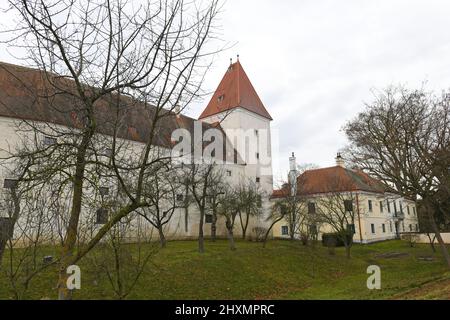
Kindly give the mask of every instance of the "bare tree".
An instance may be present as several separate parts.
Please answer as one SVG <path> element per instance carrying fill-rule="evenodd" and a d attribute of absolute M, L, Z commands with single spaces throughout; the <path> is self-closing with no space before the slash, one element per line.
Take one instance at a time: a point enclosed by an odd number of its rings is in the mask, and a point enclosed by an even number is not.
<path fill-rule="evenodd" d="M 177 191 L 179 187 L 176 183 L 176 181 L 171 173 L 170 163 L 166 168 L 157 170 L 155 175 L 146 178 L 143 196 L 148 205 L 138 210 L 139 214 L 154 227 L 158 230 L 158 234 L 160 239 L 160 244 L 162 248 L 166 248 L 166 238 L 164 234 L 164 228 L 171 220 L 176 209 L 181 206 L 177 203 Z"/>
<path fill-rule="evenodd" d="M 217 1 L 210 2 L 206 5 L 179 1 L 157 1 L 141 2 L 138 7 L 127 1 L 76 1 L 64 0 L 44 1 L 10 0 L 11 9 L 19 13 L 21 20 L 13 35 L 13 45 L 26 47 L 31 56 L 26 57 L 28 62 L 42 71 L 37 79 L 21 79 L 25 92 L 30 94 L 31 107 L 37 102 L 54 115 L 43 124 L 24 120 L 26 135 L 31 143 L 24 151 L 10 157 L 32 157 L 39 160 L 39 164 L 30 168 L 30 178 L 44 180 L 58 174 L 64 175 L 72 184 L 64 186 L 71 194 L 67 225 L 63 231 L 64 240 L 60 252 L 58 295 L 60 299 L 71 299 L 71 291 L 66 288 L 67 266 L 75 264 L 89 252 L 108 232 L 116 224 L 129 214 L 146 205 L 143 195 L 145 178 L 161 159 L 153 153 L 163 132 L 163 119 L 174 115 L 173 111 L 177 105 L 186 105 L 198 95 L 204 72 L 205 45 L 212 37 L 214 21 L 219 9 Z M 101 168 L 106 168 L 128 199 L 125 205 L 110 213 L 110 218 L 80 250 L 75 251 L 78 238 L 83 201 L 96 186 L 90 182 Z M 107 136 L 103 141 L 111 155 L 106 159 L 102 156 L 99 141 L 102 134 Z M 39 138 L 42 134 L 49 137 L 50 144 L 42 146 Z M 135 148 L 122 139 L 140 141 L 140 148 Z M 132 119 L 140 121 L 142 128 L 135 128 Z"/>
<path fill-rule="evenodd" d="M 152 233 L 147 231 L 143 223 L 145 221 L 131 215 L 124 218 L 110 229 L 104 239 L 87 257 L 92 274 L 97 282 L 105 276 L 112 290 L 118 299 L 123 300 L 127 298 L 132 292 L 145 270 L 151 257 L 157 252 L 157 245 L 151 242 Z"/>
<path fill-rule="evenodd" d="M 237 200 L 239 204 L 238 209 L 238 214 L 242 231 L 242 239 L 246 239 L 247 231 L 251 217 L 256 217 L 261 214 L 262 210 L 262 192 L 258 185 L 252 181 L 248 180 L 240 183 L 236 189 Z"/>
<path fill-rule="evenodd" d="M 52 204 L 55 199 L 49 197 L 51 184 L 36 186 L 32 190 L 25 184 L 19 182 L 14 187 L 3 193 L 1 201 L 2 207 L 8 214 L 8 225 L 7 234 L 0 235 L 5 241 L 5 261 L 0 269 L 9 281 L 9 288 L 13 295 L 14 299 L 25 299 L 28 291 L 33 280 L 43 271 L 51 266 L 55 265 L 57 261 L 54 255 L 57 252 L 48 248 L 57 243 L 53 235 L 53 230 L 54 212 L 48 209 Z"/>
<path fill-rule="evenodd" d="M 239 209 L 240 205 L 238 192 L 230 186 L 223 186 L 223 192 L 220 196 L 219 204 L 217 209 L 217 213 L 221 216 L 225 218 L 225 221 L 230 248 L 232 251 L 236 250 L 235 242 L 234 237 L 234 228 L 236 219 L 239 213 Z"/>
<path fill-rule="evenodd" d="M 365 170 L 385 183 L 387 187 L 409 198 L 420 200 L 419 204 L 429 217 L 429 221 L 435 234 L 447 264 L 450 268 L 450 256 L 441 236 L 438 220 L 445 221 L 450 211 L 449 203 L 444 200 L 450 198 L 450 183 L 449 179 L 450 157 L 450 95 L 446 93 L 439 97 L 421 90 L 410 91 L 401 87 L 393 87 L 377 94 L 375 101 L 367 106 L 367 110 L 361 113 L 346 125 L 344 129 L 351 144 L 347 151 L 356 165 Z"/>
<path fill-rule="evenodd" d="M 199 223 L 198 248 L 200 253 L 204 253 L 205 250 L 204 245 L 204 230 L 205 218 L 208 208 L 211 195 L 211 189 L 213 189 L 215 185 L 220 184 L 223 180 L 224 175 L 221 169 L 216 164 L 213 160 L 210 164 L 205 158 L 203 163 L 194 163 L 194 161 L 188 165 L 184 165 L 184 178 L 188 183 L 189 189 L 193 202 L 196 206 L 199 212 Z"/>

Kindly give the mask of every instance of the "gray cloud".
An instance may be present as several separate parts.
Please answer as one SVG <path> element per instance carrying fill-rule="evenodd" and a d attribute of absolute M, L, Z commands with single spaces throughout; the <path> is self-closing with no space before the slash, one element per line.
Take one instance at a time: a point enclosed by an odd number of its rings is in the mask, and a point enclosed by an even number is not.
<path fill-rule="evenodd" d="M 229 0 L 225 3 L 220 22 L 223 42 L 238 43 L 232 49 L 218 54 L 205 82 L 205 90 L 210 92 L 215 89 L 229 63 L 229 58 L 240 54 L 242 64 L 267 108 L 274 118 L 273 127 L 280 132 L 279 150 L 274 150 L 274 155 L 278 157 L 274 171 L 276 179 L 284 175 L 288 168 L 288 157 L 293 150 L 297 153 L 299 162 L 316 163 L 321 166 L 333 165 L 336 151 L 346 144 L 346 138 L 340 130 L 345 123 L 364 108 L 364 103 L 373 100 L 372 89 L 399 83 L 418 88 L 426 80 L 428 89 L 438 91 L 450 88 L 450 2 L 446 0 L 376 0 L 348 0 L 344 1 L 328 0 L 244 0 Z M 197 118 L 208 102 L 206 99 L 189 107 L 188 114 Z M 0 48 L 0 60 L 14 62 L 4 49 Z M 10 24 L 13 17 L 2 17 L 4 24 L 2 28 Z"/>

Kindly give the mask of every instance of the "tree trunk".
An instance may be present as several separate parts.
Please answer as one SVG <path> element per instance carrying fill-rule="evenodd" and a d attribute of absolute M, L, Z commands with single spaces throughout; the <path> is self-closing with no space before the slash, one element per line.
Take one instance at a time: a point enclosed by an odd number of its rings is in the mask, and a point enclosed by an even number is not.
<path fill-rule="evenodd" d="M 199 253 L 204 253 L 205 249 L 204 248 L 204 234 L 203 230 L 204 216 L 204 209 L 201 209 L 200 218 L 199 228 L 198 247 Z"/>
<path fill-rule="evenodd" d="M 226 223 L 226 227 L 228 232 L 228 236 L 230 248 L 233 252 L 234 251 L 236 250 L 234 238 L 233 231 L 233 224 L 230 219 L 227 219 Z"/>
<path fill-rule="evenodd" d="M 230 248 L 233 252 L 234 251 L 236 250 L 234 238 L 233 231 L 232 229 L 228 229 L 228 236 Z"/>
<path fill-rule="evenodd" d="M 273 228 L 273 226 L 277 223 L 283 219 L 281 218 L 279 218 L 272 222 L 272 223 L 266 232 L 266 233 L 263 240 L 263 248 L 267 247 L 266 246 L 267 240 L 270 232 Z"/>
<path fill-rule="evenodd" d="M 429 237 L 429 242 L 432 249 L 433 253 L 436 253 L 436 249 L 434 245 L 434 242 L 436 238 L 436 236 L 431 237 L 431 236 L 428 232 L 427 235 L 428 239 Z"/>
<path fill-rule="evenodd" d="M 163 230 L 163 228 L 164 227 L 160 226 L 159 225 L 158 230 L 160 241 L 161 248 L 165 248 L 167 243 Z"/>
<path fill-rule="evenodd" d="M 438 241 L 439 244 L 444 258 L 446 262 L 448 267 L 450 268 L 450 256 L 445 244 L 441 236 L 440 231 L 437 225 L 433 215 L 432 210 L 428 210 L 427 206 L 427 211 L 430 221 L 432 227 L 435 233 L 435 236 Z"/>
<path fill-rule="evenodd" d="M 250 214 L 246 213 L 245 223 L 244 224 L 242 218 L 240 219 L 242 227 L 242 239 L 245 240 L 246 238 L 246 234 L 248 226 L 249 220 L 249 215 Z M 239 213 L 239 214 L 241 218 L 241 213 Z"/>
<path fill-rule="evenodd" d="M 78 233 L 79 217 L 80 219 L 83 190 L 83 184 L 85 171 L 86 161 L 85 162 L 86 151 L 91 139 L 90 133 L 83 137 L 82 145 L 78 151 L 77 158 L 77 163 L 74 177 L 73 188 L 72 205 L 69 222 L 67 229 L 66 236 L 61 252 L 60 267 L 58 285 L 58 300 L 68 300 L 72 299 L 72 292 L 67 287 L 67 281 L 68 277 L 67 273 L 67 269 L 73 262 L 73 254 L 75 249 Z"/>
<path fill-rule="evenodd" d="M 217 215 L 215 207 L 213 210 L 211 229 L 211 238 L 212 242 L 216 242 L 217 226 Z"/>
<path fill-rule="evenodd" d="M 3 257 L 6 247 L 7 243 L 10 239 L 14 232 L 16 222 L 18 221 L 21 209 L 20 206 L 20 200 L 18 195 L 17 194 L 15 189 L 11 189 L 11 195 L 13 202 L 13 214 L 10 220 L 10 222 L 6 229 L 6 235 L 0 235 L 0 270 L 2 266 Z"/>
<path fill-rule="evenodd" d="M 351 257 L 351 248 L 350 243 L 349 245 L 346 241 L 345 243 L 345 247 L 347 260 L 348 259 L 352 258 Z"/>
<path fill-rule="evenodd" d="M 184 209 L 185 213 L 185 232 L 188 233 L 189 231 L 189 207 L 186 205 Z"/>

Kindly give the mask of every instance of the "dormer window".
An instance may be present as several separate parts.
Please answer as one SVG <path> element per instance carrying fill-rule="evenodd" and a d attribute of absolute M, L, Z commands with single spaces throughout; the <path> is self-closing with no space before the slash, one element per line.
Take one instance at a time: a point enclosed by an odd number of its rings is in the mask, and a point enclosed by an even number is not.
<path fill-rule="evenodd" d="M 223 101 L 225 97 L 225 95 L 223 94 L 218 97 L 218 101 L 219 103 L 223 102 Z"/>
<path fill-rule="evenodd" d="M 43 141 L 44 145 L 48 146 L 55 145 L 57 143 L 57 139 L 53 137 L 47 136 L 45 136 Z"/>

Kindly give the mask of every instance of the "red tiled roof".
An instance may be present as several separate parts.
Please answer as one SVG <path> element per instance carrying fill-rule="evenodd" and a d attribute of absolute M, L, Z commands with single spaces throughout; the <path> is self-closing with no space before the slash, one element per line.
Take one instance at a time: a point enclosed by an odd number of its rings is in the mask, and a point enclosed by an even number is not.
<path fill-rule="evenodd" d="M 82 126 L 83 116 L 83 109 L 75 95 L 64 92 L 52 93 L 56 89 L 48 83 L 50 78 L 62 87 L 69 91 L 74 85 L 73 80 L 57 78 L 53 75 L 36 69 L 0 62 L 0 117 L 4 117 L 34 121 L 39 121 L 77 128 Z M 94 106 L 94 112 L 97 123 L 97 132 L 111 136 L 116 128 L 118 132 L 118 137 L 139 142 L 147 142 L 149 134 L 151 121 L 155 115 L 156 108 L 128 96 L 121 96 L 119 104 L 110 102 L 116 97 L 111 95 L 96 102 Z M 172 149 L 174 143 L 171 139 L 172 132 L 176 129 L 183 128 L 193 134 L 195 119 L 170 112 L 165 111 L 165 116 L 161 118 L 155 129 L 156 133 L 152 144 Z M 202 129 L 221 128 L 219 124 L 211 125 L 202 121 Z M 224 133 L 222 138 L 224 146 L 231 143 Z M 235 159 L 232 151 L 223 154 L 228 159 Z M 118 128 L 115 127 L 118 122 Z"/>
<path fill-rule="evenodd" d="M 385 189 L 382 183 L 359 170 L 351 170 L 338 166 L 307 171 L 298 177 L 297 181 L 298 187 L 297 185 L 298 194 L 303 196 L 308 195 L 327 193 L 340 192 L 363 191 L 377 193 L 384 193 Z M 274 190 L 271 198 L 283 198 L 289 194 L 289 190 L 285 187 L 279 190 Z"/>
<path fill-rule="evenodd" d="M 270 120 L 272 120 L 272 118 L 266 109 L 239 61 L 229 66 L 227 71 L 206 108 L 200 116 L 199 119 L 203 119 L 213 115 L 234 109 L 240 107 L 246 109 Z"/>

